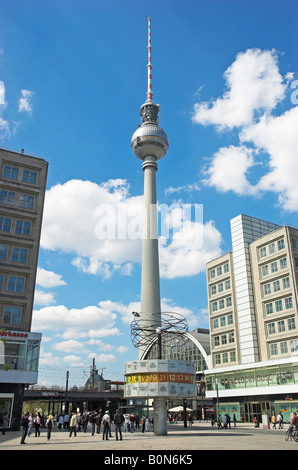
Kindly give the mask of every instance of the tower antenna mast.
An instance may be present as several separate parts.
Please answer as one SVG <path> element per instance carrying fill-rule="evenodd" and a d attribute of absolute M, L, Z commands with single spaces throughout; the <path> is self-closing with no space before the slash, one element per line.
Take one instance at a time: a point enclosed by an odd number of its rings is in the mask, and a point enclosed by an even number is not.
<path fill-rule="evenodd" d="M 153 99 L 152 82 L 152 72 L 151 53 L 151 17 L 149 17 L 148 20 L 148 63 L 147 67 L 148 77 L 147 99 L 147 100 L 151 100 Z"/>

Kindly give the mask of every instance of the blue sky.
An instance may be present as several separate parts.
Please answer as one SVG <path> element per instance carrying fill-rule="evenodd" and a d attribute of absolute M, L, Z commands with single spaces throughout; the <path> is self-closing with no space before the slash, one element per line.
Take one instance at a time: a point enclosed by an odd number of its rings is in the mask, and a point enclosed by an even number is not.
<path fill-rule="evenodd" d="M 130 338 L 131 311 L 139 309 L 141 239 L 99 239 L 96 229 L 99 220 L 98 209 L 106 203 L 121 219 L 124 206 L 132 210 L 142 202 L 143 174 L 141 163 L 130 150 L 130 138 L 140 122 L 139 109 L 146 99 L 147 83 L 147 17 L 151 16 L 153 80 L 153 100 L 161 105 L 161 125 L 169 137 L 170 147 L 157 172 L 158 203 L 169 207 L 200 204 L 203 208 L 201 232 L 204 241 L 176 239 L 173 232 L 161 240 L 160 259 L 162 311 L 180 311 L 187 317 L 190 329 L 208 326 L 205 263 L 231 249 L 230 219 L 242 213 L 281 224 L 298 226 L 297 151 L 298 145 L 297 2 L 290 1 L 30 1 L 1 1 L 0 33 L 0 145 L 40 156 L 49 161 L 49 169 L 32 329 L 43 334 L 39 380 L 43 384 L 64 384 L 66 371 L 70 370 L 70 386 L 84 383 L 94 356 L 106 379 L 123 380 L 123 362 L 137 358 L 137 350 L 133 348 Z M 174 211 L 172 220 L 176 222 L 180 212 Z"/>

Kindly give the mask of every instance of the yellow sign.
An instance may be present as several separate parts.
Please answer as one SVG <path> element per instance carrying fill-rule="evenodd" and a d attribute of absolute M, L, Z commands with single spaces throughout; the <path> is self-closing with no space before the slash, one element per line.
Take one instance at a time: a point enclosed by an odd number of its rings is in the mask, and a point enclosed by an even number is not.
<path fill-rule="evenodd" d="M 145 373 L 141 374 L 135 374 L 127 375 L 126 379 L 126 383 L 136 383 L 167 382 L 194 383 L 194 375 L 186 373 L 153 373 L 151 374 Z"/>

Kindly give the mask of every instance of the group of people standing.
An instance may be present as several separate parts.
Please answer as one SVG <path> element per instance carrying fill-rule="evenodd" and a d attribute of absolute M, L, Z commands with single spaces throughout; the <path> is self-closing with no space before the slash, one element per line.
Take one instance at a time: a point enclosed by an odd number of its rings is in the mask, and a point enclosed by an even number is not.
<path fill-rule="evenodd" d="M 26 437 L 31 435 L 32 428 L 35 427 L 35 437 L 40 437 L 40 427 L 45 426 L 47 430 L 47 439 L 51 439 L 51 433 L 56 421 L 59 430 L 64 429 L 69 431 L 69 437 L 76 437 L 78 432 L 82 432 L 86 433 L 89 425 L 91 425 L 91 436 L 102 433 L 102 440 L 108 440 L 112 437 L 111 430 L 111 425 L 114 424 L 115 428 L 115 434 L 116 440 L 122 440 L 122 428 L 124 425 L 124 431 L 133 433 L 137 429 L 141 429 L 142 433 L 149 430 L 149 418 L 144 416 L 140 419 L 138 414 L 130 413 L 121 414 L 118 409 L 111 417 L 108 409 L 103 413 L 102 408 L 98 412 L 95 409 L 92 413 L 85 410 L 82 414 L 72 410 L 70 414 L 67 413 L 61 414 L 55 418 L 50 414 L 46 419 L 38 413 L 34 416 L 33 414 L 28 412 L 23 415 L 21 422 L 22 431 L 21 444 L 25 444 Z"/>

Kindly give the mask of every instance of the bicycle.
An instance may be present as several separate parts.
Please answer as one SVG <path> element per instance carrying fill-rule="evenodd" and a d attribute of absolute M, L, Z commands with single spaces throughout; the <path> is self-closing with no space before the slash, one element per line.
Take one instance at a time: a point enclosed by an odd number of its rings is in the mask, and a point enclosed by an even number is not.
<path fill-rule="evenodd" d="M 297 428 L 295 429 L 291 424 L 286 432 L 285 439 L 287 442 L 290 438 L 290 440 L 295 440 L 293 441 L 298 442 L 298 432 Z"/>

